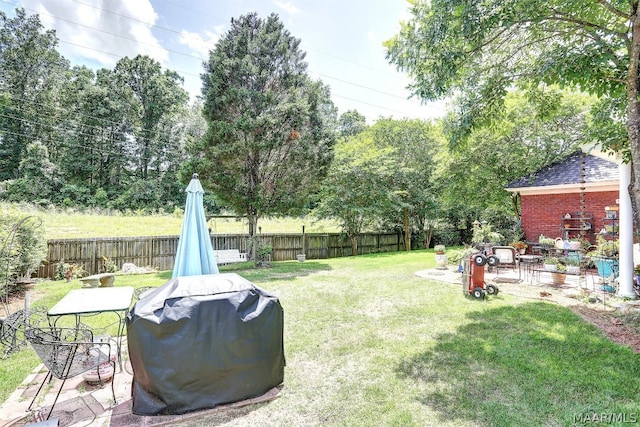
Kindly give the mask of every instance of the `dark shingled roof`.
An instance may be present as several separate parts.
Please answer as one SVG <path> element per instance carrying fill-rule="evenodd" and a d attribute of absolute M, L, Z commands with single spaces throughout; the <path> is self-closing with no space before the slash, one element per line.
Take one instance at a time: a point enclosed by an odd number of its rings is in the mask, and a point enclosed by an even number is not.
<path fill-rule="evenodd" d="M 581 168 L 583 159 L 585 163 L 584 179 L 586 183 L 606 181 L 614 181 L 619 180 L 619 172 L 617 163 L 603 159 L 599 157 L 578 152 L 569 156 L 563 160 L 559 162 L 551 164 L 528 176 L 523 177 L 508 184 L 505 188 L 520 188 L 550 186 L 574 184 L 580 184 L 582 180 Z"/>

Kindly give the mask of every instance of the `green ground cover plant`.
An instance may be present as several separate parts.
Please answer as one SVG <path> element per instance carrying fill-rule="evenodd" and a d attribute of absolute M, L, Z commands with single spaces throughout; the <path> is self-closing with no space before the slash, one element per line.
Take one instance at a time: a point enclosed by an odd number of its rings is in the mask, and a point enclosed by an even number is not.
<path fill-rule="evenodd" d="M 447 284 L 415 276 L 416 271 L 434 267 L 433 251 L 412 251 L 303 262 L 275 262 L 271 268 L 255 269 L 242 265 L 221 266 L 221 272 L 235 272 L 279 297 L 285 312 L 285 379 L 279 400 L 220 413 L 193 425 L 275 425 L 372 426 L 565 426 L 580 425 L 592 414 L 623 414 L 640 418 L 640 356 L 627 347 L 611 342 L 599 329 L 587 323 L 569 309 L 551 303 L 511 296 L 503 292 L 484 301 L 463 297 L 461 284 Z M 4 400 L 37 362 L 27 349 L 0 362 L 0 399 Z M 43 295 L 35 303 L 54 304 L 68 289 L 80 286 L 80 282 L 43 282 L 36 287 Z M 170 278 L 170 271 L 154 274 L 116 277 L 116 286 L 158 286 Z"/>

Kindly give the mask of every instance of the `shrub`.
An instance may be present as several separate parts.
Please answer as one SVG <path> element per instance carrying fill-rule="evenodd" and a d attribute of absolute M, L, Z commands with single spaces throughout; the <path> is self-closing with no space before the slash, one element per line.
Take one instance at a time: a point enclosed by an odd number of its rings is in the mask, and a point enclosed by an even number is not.
<path fill-rule="evenodd" d="M 46 242 L 40 229 L 41 223 L 40 218 L 33 216 L 20 217 L 12 214 L 7 214 L 0 217 L 0 271 L 3 275 L 1 286 L 7 286 L 2 293 L 9 293 L 19 278 L 30 278 L 33 271 L 37 269 L 41 262 L 45 259 L 46 251 Z"/>

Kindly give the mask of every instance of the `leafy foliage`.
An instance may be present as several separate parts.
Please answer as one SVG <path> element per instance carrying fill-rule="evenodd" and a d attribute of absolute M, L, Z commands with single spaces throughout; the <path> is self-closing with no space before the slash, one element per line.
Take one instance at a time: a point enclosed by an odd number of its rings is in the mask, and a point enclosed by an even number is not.
<path fill-rule="evenodd" d="M 2 275 L 0 284 L 3 302 L 6 295 L 12 292 L 13 286 L 19 278 L 30 278 L 31 273 L 38 268 L 41 261 L 45 258 L 46 250 L 46 242 L 40 228 L 40 220 L 32 216 L 18 216 L 4 211 L 0 218 L 0 271 Z"/>
<path fill-rule="evenodd" d="M 249 219 L 249 234 L 255 234 L 258 217 L 269 214 L 283 214 L 302 209 L 317 191 L 331 161 L 335 135 L 336 110 L 330 99 L 328 87 L 319 82 L 312 81 L 306 74 L 305 54 L 299 49 L 300 41 L 291 36 L 274 13 L 263 20 L 253 13 L 232 20 L 230 29 L 211 52 L 203 76 L 204 113 L 208 126 L 206 138 L 194 141 L 190 147 L 192 158 L 183 169 L 183 177 L 197 171 L 205 187 L 212 190 L 226 204 L 237 212 L 246 214 Z"/>
<path fill-rule="evenodd" d="M 340 115 L 338 122 L 338 128 L 339 136 L 344 138 L 345 137 L 354 136 L 367 129 L 366 118 L 362 115 L 356 110 L 350 110 Z"/>
<path fill-rule="evenodd" d="M 388 59 L 410 75 L 413 80 L 411 87 L 414 93 L 422 99 L 433 99 L 460 94 L 452 140 L 456 144 L 462 142 L 478 127 L 492 123 L 505 107 L 504 100 L 508 90 L 514 87 L 534 87 L 544 84 L 558 84 L 564 87 L 573 87 L 602 98 L 593 123 L 601 127 L 594 134 L 604 139 L 604 147 L 621 153 L 626 160 L 632 162 L 632 182 L 630 192 L 636 218 L 640 215 L 640 68 L 640 27 L 637 23 L 638 3 L 621 1 L 557 0 L 526 1 L 522 0 L 490 0 L 479 2 L 469 2 L 465 0 L 442 0 L 430 2 L 411 1 L 411 20 L 402 24 L 400 32 L 386 43 Z M 628 144 L 621 144 L 622 126 L 626 126 Z"/>
<path fill-rule="evenodd" d="M 462 199 L 473 211 L 472 216 L 480 220 L 495 221 L 496 217 L 509 216 L 516 218 L 520 216 L 518 201 L 503 188 L 512 181 L 530 174 L 551 163 L 560 160 L 576 150 L 583 143 L 587 128 L 588 109 L 592 99 L 586 96 L 551 87 L 543 88 L 535 87 L 528 91 L 513 91 L 506 97 L 505 110 L 495 117 L 491 126 L 477 127 L 469 136 L 466 144 L 453 146 L 450 155 L 440 166 L 440 175 L 448 182 L 443 191 L 443 203 L 457 210 Z"/>
<path fill-rule="evenodd" d="M 357 135 L 345 138 L 336 147 L 336 153 L 325 188 L 322 192 L 318 215 L 339 219 L 345 232 L 351 241 L 353 254 L 357 254 L 356 238 L 362 231 L 375 227 L 405 229 L 409 227 L 418 233 L 426 228 L 429 220 L 435 220 L 437 195 L 433 191 L 434 185 L 432 180 L 438 152 L 442 147 L 437 130 L 432 124 L 418 120 L 403 120 L 381 119 Z"/>
<path fill-rule="evenodd" d="M 385 183 L 392 182 L 394 167 L 390 154 L 392 149 L 388 147 L 384 148 L 377 147 L 369 134 L 362 133 L 354 137 L 341 140 L 336 146 L 335 155 L 329 171 L 316 213 L 320 217 L 336 218 L 340 222 L 341 226 L 351 243 L 353 255 L 357 255 L 357 236 L 366 229 L 373 228 L 381 216 L 382 212 L 388 212 L 394 208 L 394 193 Z"/>
<path fill-rule="evenodd" d="M 67 63 L 56 50 L 57 42 L 54 31 L 45 31 L 37 15 L 28 17 L 23 9 L 16 9 L 16 18 L 10 19 L 0 11 L 0 91 L 4 96 L 4 102 L 0 104 L 0 131 L 2 135 L 0 142 L 0 180 L 17 178 L 19 174 L 18 169 L 28 144 L 38 139 L 44 144 L 55 143 L 59 134 L 55 126 L 60 116 L 60 111 L 56 107 L 56 103 L 59 99 L 59 88 L 63 71 L 68 67 Z"/>
<path fill-rule="evenodd" d="M 172 209 L 177 204 L 184 203 L 183 193 L 177 179 L 178 167 L 184 158 L 185 129 L 182 125 L 194 111 L 185 109 L 188 96 L 182 87 L 182 80 L 174 71 L 162 70 L 158 62 L 146 56 L 120 59 L 113 70 L 103 69 L 94 72 L 83 66 L 69 68 L 69 64 L 56 50 L 58 42 L 54 31 L 45 30 L 37 15 L 28 16 L 23 9 L 17 9 L 15 18 L 11 19 L 0 12 L 0 172 L 0 198 L 13 201 L 27 200 L 42 205 L 54 204 L 68 206 L 77 204 L 124 208 L 119 197 L 133 189 L 138 179 L 149 180 L 158 190 L 156 203 L 145 206 L 145 193 L 127 197 L 127 209 Z M 192 138 L 198 129 L 190 128 Z"/>

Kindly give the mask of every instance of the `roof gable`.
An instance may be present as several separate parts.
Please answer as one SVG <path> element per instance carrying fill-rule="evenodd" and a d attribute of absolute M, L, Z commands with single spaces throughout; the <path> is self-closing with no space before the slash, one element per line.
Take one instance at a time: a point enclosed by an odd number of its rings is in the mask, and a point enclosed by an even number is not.
<path fill-rule="evenodd" d="M 510 189 L 537 187 L 570 185 L 582 183 L 582 168 L 584 160 L 584 183 L 593 183 L 619 180 L 619 171 L 617 163 L 588 154 L 578 152 L 569 156 L 563 160 L 549 165 L 527 176 L 523 177 L 508 184 L 505 188 Z"/>

